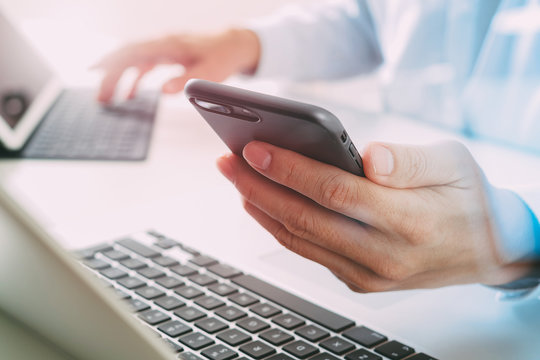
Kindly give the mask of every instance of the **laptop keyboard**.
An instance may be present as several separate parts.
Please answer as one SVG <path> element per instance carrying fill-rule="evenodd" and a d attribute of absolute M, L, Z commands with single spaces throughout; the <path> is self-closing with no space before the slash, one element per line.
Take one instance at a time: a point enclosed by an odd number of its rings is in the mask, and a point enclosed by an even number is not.
<path fill-rule="evenodd" d="M 141 92 L 133 99 L 112 107 L 104 107 L 95 100 L 94 89 L 69 89 L 64 91 L 40 124 L 33 135 L 18 156 L 25 158 L 101 160 L 145 160 L 149 146 L 155 114 L 159 98 L 159 92 Z"/>
<path fill-rule="evenodd" d="M 415 349 L 334 312 L 299 297 L 256 277 L 243 272 L 158 233 L 152 231 L 125 238 L 109 244 L 103 244 L 76 252 L 78 257 L 84 265 L 100 278 L 129 304 L 134 315 L 143 323 L 150 327 L 178 354 L 176 358 L 186 360 L 244 360 L 248 359 L 287 360 L 297 359 L 326 360 L 344 359 L 349 360 L 381 360 L 385 359 L 436 360 L 425 353 L 416 353 Z"/>

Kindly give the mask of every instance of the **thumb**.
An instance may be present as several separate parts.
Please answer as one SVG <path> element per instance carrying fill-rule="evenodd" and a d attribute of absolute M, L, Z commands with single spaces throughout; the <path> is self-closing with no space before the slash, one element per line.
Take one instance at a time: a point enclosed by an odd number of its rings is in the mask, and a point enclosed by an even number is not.
<path fill-rule="evenodd" d="M 411 188 L 438 185 L 445 185 L 459 181 L 466 176 L 469 171 L 475 168 L 472 157 L 464 145 L 454 141 L 450 141 L 426 146 L 419 146 L 385 143 L 370 143 L 364 149 L 363 154 L 364 171 L 370 180 L 381 185 L 397 188 Z"/>

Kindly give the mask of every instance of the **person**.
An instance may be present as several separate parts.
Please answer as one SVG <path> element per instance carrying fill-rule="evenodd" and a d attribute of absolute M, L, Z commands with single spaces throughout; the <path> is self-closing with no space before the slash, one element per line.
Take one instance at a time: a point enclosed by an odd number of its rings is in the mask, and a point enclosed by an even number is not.
<path fill-rule="evenodd" d="M 190 77 L 221 81 L 234 74 L 292 79 L 300 81 L 343 78 L 378 71 L 382 80 L 385 109 L 446 126 L 473 136 L 486 138 L 535 151 L 540 150 L 540 46 L 540 27 L 532 14 L 540 14 L 536 0 L 500 0 L 473 2 L 466 0 L 348 1 L 321 2 L 309 7 L 288 7 L 268 17 L 216 34 L 181 34 L 127 46 L 105 57 L 97 66 L 105 71 L 98 97 L 101 102 L 110 102 L 120 77 L 127 68 L 136 67 L 140 71 L 129 95 L 134 96 L 140 79 L 158 64 L 179 63 L 186 71 L 162 85 L 164 94 L 180 92 Z M 218 159 L 218 168 L 236 187 L 242 196 L 245 210 L 288 249 L 325 266 L 355 292 L 373 292 L 417 288 L 430 288 L 463 283 L 481 283 L 503 289 L 505 298 L 523 298 L 538 293 L 538 258 L 540 254 L 540 187 L 522 194 L 492 186 L 466 147 L 458 142 L 445 142 L 422 146 L 375 142 L 367 144 L 362 153 L 366 179 L 273 145 L 255 141 L 244 147 L 243 158 L 230 154 Z"/>

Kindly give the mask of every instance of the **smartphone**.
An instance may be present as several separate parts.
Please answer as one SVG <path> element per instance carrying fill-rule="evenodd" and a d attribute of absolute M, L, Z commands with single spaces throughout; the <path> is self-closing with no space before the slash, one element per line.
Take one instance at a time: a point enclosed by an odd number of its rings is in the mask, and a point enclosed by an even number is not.
<path fill-rule="evenodd" d="M 356 148 L 338 118 L 328 111 L 320 107 L 238 88 L 204 80 L 192 79 L 186 84 L 185 93 L 191 103 L 229 148 L 234 153 L 241 156 L 244 146 L 255 139 L 297 152 L 311 158 L 337 167 L 360 176 L 364 176 L 362 160 Z"/>

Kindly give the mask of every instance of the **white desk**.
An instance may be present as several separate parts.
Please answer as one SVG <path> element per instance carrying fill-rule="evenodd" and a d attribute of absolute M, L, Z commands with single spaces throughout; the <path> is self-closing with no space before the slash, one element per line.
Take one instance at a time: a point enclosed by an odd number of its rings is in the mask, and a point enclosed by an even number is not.
<path fill-rule="evenodd" d="M 55 161 L 0 161 L 0 179 L 41 221 L 49 230 L 57 234 L 67 248 L 81 247 L 136 231 L 154 228 L 212 255 L 234 264 L 242 262 L 245 270 L 282 283 L 287 287 L 320 302 L 322 294 L 326 294 L 323 304 L 408 343 L 419 344 L 442 358 L 455 359 L 469 359 L 468 353 L 473 347 L 485 359 L 538 359 L 540 351 L 540 304 L 509 305 L 496 302 L 491 291 L 479 286 L 463 286 L 436 290 L 364 295 L 354 294 L 317 265 L 305 261 L 305 271 L 293 273 L 287 270 L 288 259 L 296 256 L 286 252 L 242 210 L 236 190 L 217 172 L 214 164 L 216 156 L 228 150 L 181 95 L 162 100 L 149 157 L 146 162 L 122 163 Z M 332 107 L 343 120 L 350 135 L 359 146 L 371 139 L 407 142 L 432 141 L 449 135 L 438 130 L 389 116 L 381 118 L 360 115 Z M 540 159 L 479 143 L 471 143 L 471 148 L 490 177 L 500 184 L 529 184 L 540 179 Z M 265 261 L 249 258 L 255 250 L 267 252 Z"/>

